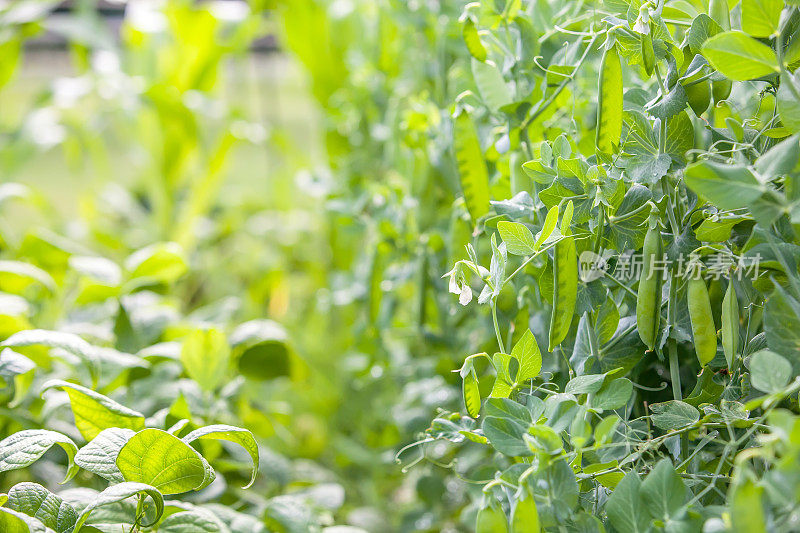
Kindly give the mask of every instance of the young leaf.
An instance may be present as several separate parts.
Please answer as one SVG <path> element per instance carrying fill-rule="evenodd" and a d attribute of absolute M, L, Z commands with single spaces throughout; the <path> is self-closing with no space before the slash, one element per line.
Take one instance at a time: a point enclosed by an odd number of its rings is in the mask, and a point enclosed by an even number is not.
<path fill-rule="evenodd" d="M 730 79 L 736 81 L 744 81 L 762 77 L 779 72 L 777 58 L 774 52 L 766 45 L 741 32 L 731 31 L 718 34 L 708 39 L 702 47 L 701 52 L 715 69 Z"/>
<path fill-rule="evenodd" d="M 536 250 L 536 242 L 530 230 L 523 224 L 514 222 L 500 221 L 497 225 L 501 238 L 506 245 L 509 253 L 522 256 L 534 254 Z"/>
<path fill-rule="evenodd" d="M 787 384 L 792 376 L 792 365 L 783 357 L 769 350 L 761 350 L 751 355 L 749 364 L 750 372 L 750 380 L 753 387 L 762 392 L 770 394 L 781 391 Z"/>
<path fill-rule="evenodd" d="M 686 499 L 686 488 L 683 482 L 676 472 L 670 460 L 666 458 L 659 461 L 641 484 L 641 494 L 646 507 L 652 516 L 668 523 L 671 517 L 681 510 Z"/>
<path fill-rule="evenodd" d="M 250 482 L 243 488 L 249 488 L 255 480 L 259 467 L 259 454 L 258 447 L 254 435 L 249 430 L 233 426 L 225 425 L 210 425 L 198 429 L 190 433 L 181 439 L 188 444 L 198 439 L 221 440 L 232 442 L 241 445 L 249 454 L 253 464 Z"/>
<path fill-rule="evenodd" d="M 52 380 L 44 384 L 43 391 L 53 388 L 62 389 L 68 394 L 76 426 L 86 440 L 92 440 L 103 430 L 109 428 L 127 428 L 133 430 L 139 430 L 144 428 L 145 422 L 144 415 L 126 407 L 111 399 L 97 392 L 79 385 L 59 380 Z"/>
<path fill-rule="evenodd" d="M 676 429 L 680 429 L 695 423 L 699 420 L 699 411 L 694 407 L 684 402 L 676 400 L 670 400 L 665 402 L 653 404 L 649 406 L 653 413 L 651 417 L 654 425 L 665 431 L 671 431 Z"/>
<path fill-rule="evenodd" d="M 118 468 L 127 481 L 151 485 L 164 494 L 176 494 L 200 489 L 211 483 L 216 475 L 203 457 L 184 441 L 164 431 L 157 429 L 144 429 L 132 437 L 120 451 L 116 461 Z"/>
<path fill-rule="evenodd" d="M 474 222 L 489 212 L 490 206 L 489 176 L 475 125 L 466 110 L 462 110 L 460 114 L 454 120 L 454 139 L 455 155 L 458 165 L 462 189 L 469 214 Z"/>
<path fill-rule="evenodd" d="M 225 379 L 230 359 L 230 349 L 225 334 L 214 328 L 206 330 L 198 329 L 188 334 L 183 343 L 180 358 L 186 372 L 204 391 L 214 391 Z"/>
<path fill-rule="evenodd" d="M 67 474 L 63 484 L 70 480 L 78 472 L 78 466 L 73 462 L 78 449 L 74 442 L 68 437 L 58 432 L 36 429 L 38 430 L 24 430 L 13 434 L 0 442 L 0 472 L 25 468 L 36 461 L 56 443 L 66 452 L 69 463 Z"/>
<path fill-rule="evenodd" d="M 519 361 L 519 369 L 515 381 L 518 383 L 522 383 L 539 375 L 542 365 L 542 356 L 536 340 L 529 328 L 514 346 L 511 355 Z"/>

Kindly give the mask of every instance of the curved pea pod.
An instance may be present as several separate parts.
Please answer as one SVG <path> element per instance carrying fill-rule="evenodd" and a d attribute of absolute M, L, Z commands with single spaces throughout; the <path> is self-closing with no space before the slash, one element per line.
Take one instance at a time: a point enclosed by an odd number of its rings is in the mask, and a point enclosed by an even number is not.
<path fill-rule="evenodd" d="M 687 301 L 696 354 L 701 366 L 707 365 L 715 356 L 717 347 L 716 333 L 712 315 L 710 299 L 707 287 L 704 281 L 699 277 L 688 280 Z"/>
<path fill-rule="evenodd" d="M 649 222 L 649 228 L 645 237 L 642 255 L 642 272 L 638 287 L 636 311 L 637 330 L 642 341 L 651 352 L 655 346 L 660 324 L 660 313 L 663 276 L 662 268 L 658 268 L 657 262 L 663 258 L 663 247 L 660 232 L 658 225 L 657 209 L 653 204 Z"/>
<path fill-rule="evenodd" d="M 505 513 L 499 508 L 493 505 L 489 505 L 479 510 L 476 521 L 476 533 L 508 533 L 508 525 Z"/>
<path fill-rule="evenodd" d="M 738 351 L 739 337 L 739 311 L 738 302 L 732 279 L 731 280 L 722 301 L 722 307 L 721 318 L 722 328 L 721 333 L 723 349 L 729 370 L 733 365 Z"/>
<path fill-rule="evenodd" d="M 595 144 L 597 152 L 604 154 L 613 154 L 619 145 L 622 131 L 623 93 L 622 64 L 615 44 L 605 51 L 602 60 L 598 85 L 598 111 Z"/>
<path fill-rule="evenodd" d="M 527 490 L 523 489 L 522 494 L 518 493 L 518 497 L 511 515 L 511 521 L 510 533 L 539 533 L 541 529 L 537 507 L 534 498 Z"/>
<path fill-rule="evenodd" d="M 555 245 L 553 273 L 553 303 L 549 333 L 549 351 L 551 351 L 566 338 L 572 321 L 577 297 L 577 283 L 578 279 L 576 246 L 570 227 L 574 209 L 572 201 L 569 201 L 565 210 L 560 227 L 560 232 L 565 237 Z"/>

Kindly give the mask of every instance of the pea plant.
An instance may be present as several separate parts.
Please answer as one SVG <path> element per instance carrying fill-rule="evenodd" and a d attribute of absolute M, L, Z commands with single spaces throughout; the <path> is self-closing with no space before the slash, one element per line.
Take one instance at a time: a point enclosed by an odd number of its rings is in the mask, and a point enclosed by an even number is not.
<path fill-rule="evenodd" d="M 800 12 L 791 2 L 700 2 L 477 2 L 466 4 L 460 17 L 464 54 L 454 67 L 468 79 L 452 104 L 452 148 L 461 184 L 464 211 L 474 228 L 464 256 L 445 276 L 461 304 L 491 323 L 495 338 L 477 340 L 459 368 L 464 406 L 459 412 L 443 410 L 422 438 L 399 453 L 401 459 L 413 453 L 452 469 L 467 483 L 483 487 L 473 510 L 477 532 L 555 530 L 565 527 L 585 531 L 791 531 L 795 527 L 799 470 L 790 464 L 796 448 L 790 435 L 798 420 L 797 324 L 800 319 L 797 260 L 796 182 L 798 178 L 800 85 L 794 71 L 800 62 Z M 442 453 L 441 441 L 454 444 Z"/>

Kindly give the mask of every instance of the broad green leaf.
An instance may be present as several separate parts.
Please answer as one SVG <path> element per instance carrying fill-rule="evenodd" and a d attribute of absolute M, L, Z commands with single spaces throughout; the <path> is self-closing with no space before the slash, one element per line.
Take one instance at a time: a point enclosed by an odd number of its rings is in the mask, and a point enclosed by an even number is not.
<path fill-rule="evenodd" d="M 666 458 L 659 461 L 641 484 L 641 495 L 647 509 L 654 518 L 667 522 L 681 510 L 686 500 L 687 490 L 683 482 L 676 472 L 670 460 Z"/>
<path fill-rule="evenodd" d="M 208 485 L 216 475 L 203 457 L 189 445 L 177 437 L 159 429 L 144 429 L 129 439 L 118 455 L 116 463 L 126 481 L 151 485 L 165 495 L 181 493 L 200 489 Z"/>
<path fill-rule="evenodd" d="M 188 511 L 182 511 L 168 516 L 159 524 L 158 533 L 222 533 L 228 531 L 222 529 L 218 520 L 214 519 L 213 515 L 200 514 L 196 512 Z"/>
<path fill-rule="evenodd" d="M 643 533 L 649 531 L 650 518 L 641 495 L 641 482 L 636 471 L 632 470 L 626 474 L 622 481 L 618 484 L 606 503 L 605 510 L 610 522 L 619 533 Z"/>
<path fill-rule="evenodd" d="M 731 31 L 718 34 L 707 40 L 701 49 L 702 53 L 713 67 L 728 78 L 735 81 L 745 81 L 777 73 L 779 69 L 775 53 L 766 45 L 741 32 Z"/>
<path fill-rule="evenodd" d="M 75 458 L 76 464 L 82 468 L 115 483 L 122 483 L 124 479 L 116 464 L 116 460 L 122 448 L 135 433 L 132 429 L 112 427 L 102 431 L 86 445 L 80 449 Z"/>
<path fill-rule="evenodd" d="M 78 519 L 78 513 L 69 503 L 65 502 L 58 496 L 37 483 L 23 482 L 15 485 L 9 490 L 7 506 L 11 509 L 37 519 L 45 525 L 58 533 L 71 533 Z"/>
<path fill-rule="evenodd" d="M 503 241 L 506 245 L 509 253 L 522 256 L 531 255 L 537 250 L 536 243 L 530 230 L 523 224 L 514 222 L 500 221 L 497 225 L 498 230 Z"/>
<path fill-rule="evenodd" d="M 190 433 L 181 439 L 188 444 L 196 440 L 203 440 L 203 439 L 228 441 L 239 445 L 247 451 L 251 459 L 253 464 L 250 482 L 244 488 L 250 487 L 255 480 L 259 467 L 259 454 L 258 447 L 254 435 L 249 430 L 233 426 L 219 424 L 202 427 Z"/>
<path fill-rule="evenodd" d="M 526 407 L 512 400 L 505 398 L 489 398 L 486 403 L 485 410 L 485 415 L 501 418 L 509 418 L 514 419 L 522 423 L 527 424 L 531 423 L 531 413 Z"/>
<path fill-rule="evenodd" d="M 589 397 L 589 403 L 593 409 L 600 410 L 608 410 L 621 408 L 627 404 L 633 392 L 633 384 L 628 378 L 617 378 L 619 379 L 607 380 L 600 389 Z"/>
<path fill-rule="evenodd" d="M 732 210 L 746 206 L 760 197 L 763 192 L 762 186 L 747 166 L 743 165 L 729 165 L 708 161 L 700 161 L 687 167 L 685 171 L 685 181 L 690 188 L 720 208 L 726 210 Z"/>
<path fill-rule="evenodd" d="M 687 42 L 692 52 L 696 54 L 700 53 L 703 44 L 711 37 L 723 31 L 723 29 L 717 22 L 707 15 L 703 13 L 693 19 L 692 23 L 687 35 Z"/>
<path fill-rule="evenodd" d="M 24 468 L 35 462 L 54 445 L 58 444 L 66 453 L 69 462 L 67 474 L 64 483 L 72 478 L 78 472 L 78 466 L 73 462 L 78 449 L 74 442 L 69 437 L 57 432 L 40 429 L 34 430 L 24 430 L 13 434 L 0 442 L 0 472 L 4 472 Z"/>
<path fill-rule="evenodd" d="M 529 328 L 514 346 L 511 355 L 519 361 L 519 367 L 515 381 L 518 383 L 522 383 L 539 375 L 542 365 L 542 356 L 536 340 Z"/>
<path fill-rule="evenodd" d="M 593 375 L 589 375 L 577 376 L 571 379 L 567 384 L 565 388 L 566 393 L 575 395 L 586 394 L 597 392 L 601 388 L 606 376 L 605 374 L 595 374 Z"/>
<path fill-rule="evenodd" d="M 129 256 L 125 262 L 125 268 L 127 272 L 129 289 L 147 285 L 160 284 L 169 284 L 175 281 L 186 273 L 188 268 L 183 249 L 176 243 L 168 242 L 154 244 L 138 250 Z"/>
<path fill-rule="evenodd" d="M 782 288 L 778 285 L 766 301 L 764 315 L 764 328 L 766 340 L 769 349 L 789 359 L 792 364 L 795 375 L 800 372 L 800 332 L 800 304 Z"/>
<path fill-rule="evenodd" d="M 34 283 L 38 283 L 53 292 L 56 288 L 56 284 L 52 277 L 45 271 L 31 264 L 19 261 L 0 260 L 0 290 L 16 294 L 21 294 L 28 287 Z"/>
<path fill-rule="evenodd" d="M 125 428 L 137 431 L 144 428 L 145 424 L 144 415 L 126 407 L 111 399 L 97 392 L 79 385 L 59 380 L 52 380 L 44 384 L 42 391 L 54 388 L 61 389 L 68 394 L 76 426 L 86 440 L 92 440 L 103 430 L 109 428 Z"/>
<path fill-rule="evenodd" d="M 742 30 L 753 37 L 769 37 L 776 33 L 778 29 L 781 12 L 784 6 L 784 0 L 742 0 L 741 13 L 741 20 Z"/>
<path fill-rule="evenodd" d="M 221 331 L 212 328 L 207 330 L 198 329 L 188 334 L 183 343 L 180 358 L 186 373 L 206 391 L 213 391 L 225 380 L 230 359 L 230 349 L 226 337 Z"/>
<path fill-rule="evenodd" d="M 154 487 L 146 484 L 133 482 L 126 482 L 113 485 L 98 494 L 93 501 L 83 509 L 76 524 L 75 531 L 80 531 L 82 527 L 91 515 L 93 511 L 101 507 L 119 502 L 136 495 L 141 495 L 150 497 L 155 505 L 155 515 L 152 523 L 143 523 L 142 526 L 149 527 L 157 523 L 160 519 L 164 510 L 164 502 L 162 493 Z"/>
<path fill-rule="evenodd" d="M 0 344 L 0 346 L 15 347 L 24 347 L 36 345 L 40 345 L 63 350 L 77 356 L 88 363 L 95 370 L 99 363 L 100 358 L 97 347 L 92 345 L 77 335 L 71 333 L 38 329 L 19 331 L 12 335 Z"/>
<path fill-rule="evenodd" d="M 619 146 L 622 129 L 623 93 L 622 67 L 615 43 L 604 54 L 602 60 L 598 86 L 598 115 L 595 145 L 598 152 L 606 154 L 614 154 Z"/>
<path fill-rule="evenodd" d="M 793 75 L 781 74 L 781 83 L 777 95 L 779 116 L 784 127 L 788 129 L 791 133 L 800 133 L 800 97 L 800 71 L 796 71 Z"/>
<path fill-rule="evenodd" d="M 676 400 L 671 400 L 664 402 L 651 404 L 650 408 L 653 413 L 651 418 L 655 426 L 665 431 L 671 431 L 676 429 L 680 429 L 693 424 L 699 420 L 699 413 L 696 408 L 684 402 Z"/>
<path fill-rule="evenodd" d="M 487 416 L 484 420 L 482 426 L 484 434 L 495 449 L 501 453 L 510 456 L 530 456 L 532 453 L 522 436 L 527 433 L 528 428 L 518 421 L 508 418 L 500 418 L 492 416 Z"/>
<path fill-rule="evenodd" d="M 754 388 L 762 392 L 770 394 L 782 391 L 792 377 L 792 366 L 786 359 L 771 351 L 767 350 L 761 350 L 751 355 L 749 360 L 750 378 L 751 383 Z"/>
<path fill-rule="evenodd" d="M 53 533 L 53 530 L 47 527 L 39 521 L 22 513 L 4 507 L 0 507 L 0 530 L 4 533 Z"/>
<path fill-rule="evenodd" d="M 467 112 L 463 109 L 454 121 L 454 148 L 463 192 L 468 212 L 474 222 L 489 212 L 490 206 L 489 176 L 475 125 Z"/>
<path fill-rule="evenodd" d="M 490 62 L 486 62 L 473 59 L 471 63 L 472 67 L 472 73 L 479 92 L 484 101 L 492 111 L 497 111 L 502 107 L 512 102 L 511 92 L 506 84 L 500 71 L 496 65 Z"/>
<path fill-rule="evenodd" d="M 764 488 L 755 484 L 749 477 L 735 482 L 729 493 L 729 508 L 731 513 L 732 531 L 736 533 L 768 533 L 767 522 L 764 507 Z"/>

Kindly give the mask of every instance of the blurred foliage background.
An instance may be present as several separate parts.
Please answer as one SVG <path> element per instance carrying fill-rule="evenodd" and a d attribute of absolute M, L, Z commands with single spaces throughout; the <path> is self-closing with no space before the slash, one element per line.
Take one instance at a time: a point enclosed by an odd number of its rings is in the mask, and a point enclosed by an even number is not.
<path fill-rule="evenodd" d="M 254 489 L 236 490 L 240 457 L 218 458 L 213 465 L 231 465 L 223 486 L 203 490 L 194 501 L 223 503 L 278 531 L 312 531 L 339 523 L 370 531 L 455 529 L 470 485 L 454 484 L 453 472 L 429 462 L 405 475 L 394 455 L 426 428 L 439 406 L 458 406 L 459 382 L 450 371 L 486 325 L 455 331 L 466 319 L 448 297 L 441 276 L 469 238 L 470 226 L 463 209 L 446 218 L 458 187 L 444 126 L 446 110 L 455 93 L 447 66 L 462 45 L 457 23 L 461 2 L 327 1 L 307 0 L 194 2 L 187 0 L 120 2 L 31 0 L 0 3 L 0 242 L 4 262 L 0 282 L 6 304 L 1 337 L 32 327 L 78 334 L 96 344 L 135 355 L 101 374 L 97 389 L 159 421 L 186 417 L 193 423 L 235 423 L 254 431 L 261 445 L 262 472 Z M 0 415 L 0 437 L 31 427 L 53 427 L 73 435 L 63 396 L 38 396 L 41 383 L 52 377 L 84 382 L 96 379 L 83 362 L 56 349 L 19 348 L 37 367 L 33 371 L 5 376 L 8 394 Z M 223 330 L 233 351 L 225 380 L 206 388 L 178 361 L 182 339 L 196 329 Z M 58 480 L 55 452 L 32 468 L 34 479 L 50 487 Z M 0 491 L 31 475 L 0 473 Z M 94 486 L 81 475 L 67 486 Z M 250 521 L 240 531 L 256 531 Z"/>

